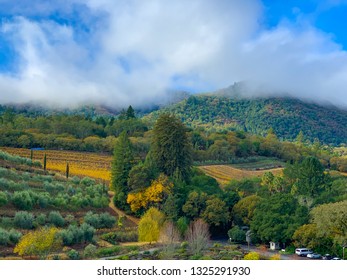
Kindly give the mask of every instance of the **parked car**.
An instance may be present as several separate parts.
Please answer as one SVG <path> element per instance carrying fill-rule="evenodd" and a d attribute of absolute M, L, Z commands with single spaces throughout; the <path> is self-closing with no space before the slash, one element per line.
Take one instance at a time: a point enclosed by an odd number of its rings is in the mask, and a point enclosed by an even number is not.
<path fill-rule="evenodd" d="M 332 260 L 341 260 L 341 259 L 337 257 L 333 257 L 335 258 L 332 258 Z"/>
<path fill-rule="evenodd" d="M 321 255 L 317 253 L 311 253 L 307 254 L 307 257 L 313 259 L 320 259 L 321 257 Z"/>
<path fill-rule="evenodd" d="M 307 248 L 297 248 L 295 251 L 295 252 L 298 256 L 302 256 L 305 257 L 309 254 L 311 254 L 314 252 Z"/>
<path fill-rule="evenodd" d="M 334 257 L 329 254 L 325 254 L 323 257 L 323 260 L 332 260 L 333 258 Z"/>

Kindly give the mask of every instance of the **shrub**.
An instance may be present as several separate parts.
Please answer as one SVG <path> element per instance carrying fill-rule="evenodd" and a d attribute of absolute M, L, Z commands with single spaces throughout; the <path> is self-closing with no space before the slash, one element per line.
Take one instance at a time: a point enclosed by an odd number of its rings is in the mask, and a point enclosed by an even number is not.
<path fill-rule="evenodd" d="M 260 256 L 259 253 L 255 252 L 250 252 L 244 256 L 244 260 L 260 260 Z"/>
<path fill-rule="evenodd" d="M 107 233 L 102 235 L 101 238 L 102 239 L 110 243 L 115 245 L 119 242 L 136 242 L 138 239 L 138 232 L 135 230 L 131 231 L 120 231 Z"/>
<path fill-rule="evenodd" d="M 84 177 L 80 182 L 80 184 L 84 185 L 85 186 L 90 186 L 95 184 L 95 180 L 92 179 L 88 177 Z"/>
<path fill-rule="evenodd" d="M 12 197 L 12 202 L 15 207 L 21 210 L 30 210 L 33 208 L 34 202 L 29 192 L 27 191 L 19 191 L 14 193 Z"/>
<path fill-rule="evenodd" d="M 14 221 L 14 225 L 19 228 L 26 229 L 32 229 L 33 227 L 34 218 L 33 214 L 29 213 L 25 211 L 20 211 L 15 214 Z"/>
<path fill-rule="evenodd" d="M 113 216 L 106 212 L 107 213 L 104 213 L 100 214 L 100 221 L 102 228 L 111 228 L 115 225 L 116 221 L 116 218 Z"/>
<path fill-rule="evenodd" d="M 25 255 L 44 256 L 53 250 L 57 249 L 61 246 L 61 242 L 59 238 L 57 238 L 58 229 L 54 228 L 42 228 L 36 231 L 32 231 L 23 236 L 20 241 L 16 246 L 13 253 L 18 253 L 20 256 Z"/>
<path fill-rule="evenodd" d="M 102 248 L 98 249 L 96 254 L 97 254 L 98 257 L 107 256 L 115 255 L 121 251 L 121 247 L 119 246 L 114 246 L 112 247 Z"/>
<path fill-rule="evenodd" d="M 62 230 L 60 233 L 61 239 L 62 237 L 63 244 L 69 246 L 75 244 L 81 243 L 88 242 L 92 241 L 95 233 L 95 228 L 92 227 L 88 224 L 84 223 L 79 227 L 75 225 L 70 225 L 66 230 Z"/>
<path fill-rule="evenodd" d="M 47 218 L 45 214 L 42 213 L 38 215 L 35 220 L 36 224 L 42 226 L 46 224 L 46 220 Z"/>
<path fill-rule="evenodd" d="M 67 253 L 67 257 L 68 256 L 70 260 L 78 260 L 80 257 L 79 252 L 73 249 L 71 250 Z"/>
<path fill-rule="evenodd" d="M 5 230 L 1 228 L 0 229 L 0 245 L 6 245 L 8 244 L 10 240 L 9 237 L 9 233 Z"/>
<path fill-rule="evenodd" d="M 84 257 L 87 258 L 91 258 L 95 257 L 97 249 L 96 245 L 90 244 L 86 246 L 84 250 Z"/>
<path fill-rule="evenodd" d="M 66 223 L 71 224 L 73 224 L 75 221 L 76 223 L 75 218 L 73 215 L 69 214 L 65 217 L 65 219 Z"/>
<path fill-rule="evenodd" d="M 50 195 L 47 193 L 42 193 L 37 195 L 37 203 L 40 208 L 47 208 L 47 207 L 51 202 Z"/>
<path fill-rule="evenodd" d="M 9 237 L 11 244 L 17 244 L 21 238 L 22 237 L 22 233 L 13 229 L 12 228 L 9 232 Z"/>
<path fill-rule="evenodd" d="M 53 212 L 50 212 L 48 216 L 48 220 L 49 222 L 57 227 L 63 227 L 65 225 L 65 221 L 63 217 L 61 216 L 60 212 L 56 211 L 51 211 Z"/>
<path fill-rule="evenodd" d="M 85 216 L 84 218 L 84 222 L 98 229 L 103 228 L 112 228 L 115 224 L 117 219 L 108 213 L 103 213 L 99 215 L 97 214 L 93 214 L 92 212 L 88 212 Z"/>
<path fill-rule="evenodd" d="M 8 199 L 6 193 L 1 191 L 0 192 L 0 207 L 1 207 L 7 204 L 8 203 Z"/>

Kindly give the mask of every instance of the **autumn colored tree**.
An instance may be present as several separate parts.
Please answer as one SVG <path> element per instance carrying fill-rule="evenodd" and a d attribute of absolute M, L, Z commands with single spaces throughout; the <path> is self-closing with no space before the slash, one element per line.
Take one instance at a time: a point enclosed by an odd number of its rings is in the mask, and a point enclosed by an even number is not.
<path fill-rule="evenodd" d="M 153 130 L 153 138 L 151 148 L 152 153 L 151 154 L 159 171 L 168 176 L 172 176 L 182 180 L 188 180 L 191 174 L 192 158 L 192 149 L 190 141 L 188 137 L 187 130 L 181 121 L 175 116 L 168 114 L 162 114 L 158 119 Z"/>
<path fill-rule="evenodd" d="M 126 201 L 127 195 L 129 191 L 128 186 L 129 173 L 132 167 L 133 163 L 133 157 L 132 146 L 130 141 L 127 135 L 126 131 L 123 131 L 118 138 L 114 149 L 112 165 L 111 172 L 111 188 L 115 191 L 114 204 L 118 207 L 123 209 L 127 206 Z"/>
<path fill-rule="evenodd" d="M 157 178 L 159 179 L 154 180 L 150 186 L 142 191 L 134 193 L 129 193 L 127 199 L 127 203 L 129 204 L 132 211 L 135 212 L 142 208 L 146 209 L 152 206 L 156 206 L 164 200 L 171 193 L 173 186 L 172 182 L 169 181 L 168 177 L 162 174 Z"/>
<path fill-rule="evenodd" d="M 18 253 L 18 255 L 23 256 L 37 256 L 44 257 L 50 252 L 60 248 L 62 244 L 61 239 L 58 238 L 58 229 L 53 227 L 49 228 L 41 228 L 37 230 L 29 232 L 22 237 L 19 242 L 14 249 L 14 253 Z"/>
<path fill-rule="evenodd" d="M 165 218 L 164 214 L 157 209 L 153 207 L 152 207 L 144 214 L 139 223 L 138 228 L 139 237 L 139 241 L 146 242 L 154 242 L 158 241 L 160 234 L 160 232 L 165 220 Z"/>

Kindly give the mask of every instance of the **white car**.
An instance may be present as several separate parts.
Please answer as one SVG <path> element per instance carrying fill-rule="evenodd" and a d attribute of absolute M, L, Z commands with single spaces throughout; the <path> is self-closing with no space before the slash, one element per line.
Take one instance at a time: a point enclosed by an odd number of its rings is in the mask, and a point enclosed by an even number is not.
<path fill-rule="evenodd" d="M 314 252 L 307 248 L 297 248 L 295 251 L 295 252 L 298 256 L 302 256 L 306 257 L 308 254 L 312 254 Z"/>

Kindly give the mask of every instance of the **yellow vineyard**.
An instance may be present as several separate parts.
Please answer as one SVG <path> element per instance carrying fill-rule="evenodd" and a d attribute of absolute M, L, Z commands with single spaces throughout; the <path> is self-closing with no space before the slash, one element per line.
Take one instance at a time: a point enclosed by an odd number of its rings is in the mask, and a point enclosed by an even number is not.
<path fill-rule="evenodd" d="M 47 160 L 47 169 L 50 170 L 65 173 L 66 169 L 66 163 L 69 162 L 69 172 L 71 176 L 86 176 L 107 181 L 111 180 L 110 179 L 110 170 L 111 166 L 112 156 L 106 155 L 102 155 L 94 153 L 80 152 L 70 151 L 48 150 L 44 150 L 40 151 L 33 151 L 33 159 L 41 161 L 43 163 L 44 154 L 46 154 Z M 28 149 L 1 147 L 3 148 L 0 149 L 12 154 L 30 158 L 30 150 Z"/>
<path fill-rule="evenodd" d="M 271 172 L 275 175 L 281 174 L 282 170 L 282 168 L 269 169 L 265 170 L 259 170 L 253 171 L 233 168 L 232 166 L 226 165 L 209 165 L 205 166 L 199 166 L 198 168 L 204 172 L 206 174 L 214 178 L 222 185 L 223 185 L 227 184 L 230 180 L 234 179 L 239 180 L 246 178 L 253 177 L 260 177 L 266 172 Z"/>

